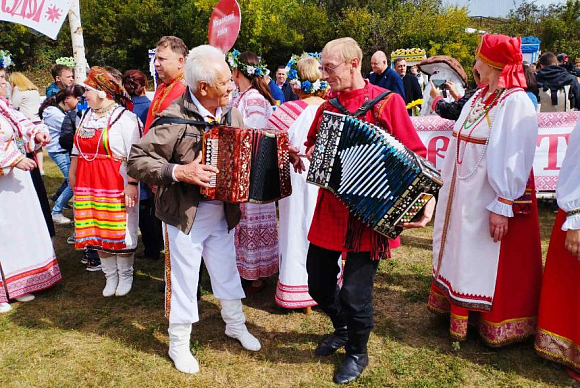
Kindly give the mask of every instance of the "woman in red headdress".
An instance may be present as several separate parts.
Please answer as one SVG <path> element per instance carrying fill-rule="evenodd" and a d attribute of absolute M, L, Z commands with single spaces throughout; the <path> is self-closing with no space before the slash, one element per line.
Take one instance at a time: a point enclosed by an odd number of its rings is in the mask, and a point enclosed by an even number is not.
<path fill-rule="evenodd" d="M 542 356 L 567 366 L 569 376 L 580 382 L 580 218 L 580 153 L 580 122 L 579 120 L 569 139 L 568 147 L 559 176 L 556 193 L 560 209 L 555 222 L 547 256 L 540 301 L 540 307 L 538 317 L 538 326 L 535 345 L 536 351 Z"/>
<path fill-rule="evenodd" d="M 444 184 L 439 194 L 433 240 L 433 277 L 429 306 L 433 312 L 451 313 L 450 335 L 457 340 L 466 340 L 468 323 L 475 324 L 481 337 L 489 346 L 502 346 L 534 335 L 542 267 L 538 216 L 531 172 L 538 129 L 535 109 L 525 91 L 526 83 L 522 66 L 521 39 L 489 34 L 484 36 L 476 52 L 477 61 L 474 67 L 480 75 L 481 81 L 485 86 L 477 90 L 464 107 L 454 127 L 453 134 L 442 169 Z"/>
<path fill-rule="evenodd" d="M 134 254 L 137 244 L 138 210 L 138 182 L 127 175 L 126 164 L 132 144 L 140 138 L 142 125 L 136 115 L 125 107 L 131 108 L 130 98 L 122 85 L 122 78 L 117 78 L 103 67 L 93 67 L 84 83 L 86 90 L 85 95 L 89 108 L 82 118 L 75 135 L 69 174 L 69 181 L 74 193 L 75 223 L 75 249 L 87 248 L 97 249 L 106 281 L 106 285 L 103 291 L 103 296 L 125 296 L 132 288 Z"/>

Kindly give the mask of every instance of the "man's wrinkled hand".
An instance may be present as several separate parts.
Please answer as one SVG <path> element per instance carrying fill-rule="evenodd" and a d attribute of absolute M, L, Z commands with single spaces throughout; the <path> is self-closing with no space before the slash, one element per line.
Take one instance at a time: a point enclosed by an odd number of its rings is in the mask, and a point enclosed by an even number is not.
<path fill-rule="evenodd" d="M 203 187 L 210 188 L 209 184 L 213 175 L 219 173 L 218 169 L 212 166 L 206 165 L 201 163 L 201 152 L 195 160 L 185 165 L 178 165 L 175 170 L 175 177 L 178 181 Z"/>

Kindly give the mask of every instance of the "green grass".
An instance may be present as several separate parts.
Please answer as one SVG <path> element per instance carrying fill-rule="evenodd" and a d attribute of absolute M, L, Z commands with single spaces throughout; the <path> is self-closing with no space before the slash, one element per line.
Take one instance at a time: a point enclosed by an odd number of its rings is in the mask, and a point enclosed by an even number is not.
<path fill-rule="evenodd" d="M 207 274 L 202 281 L 204 291 L 200 305 L 200 321 L 193 328 L 192 348 L 201 365 L 201 373 L 192 377 L 174 369 L 166 354 L 168 344 L 167 322 L 163 315 L 164 294 L 159 291 L 163 276 L 163 261 L 137 260 L 134 290 L 125 298 L 102 298 L 101 291 L 105 282 L 103 273 L 87 273 L 79 262 L 81 255 L 64 242 L 72 232 L 72 226 L 58 226 L 55 246 L 64 279 L 57 286 L 38 294 L 35 301 L 28 303 L 13 303 L 14 311 L 0 316 L 0 387 L 272 387 L 331 387 L 333 373 L 343 357 L 343 352 L 328 358 L 318 358 L 312 353 L 317 344 L 331 328 L 329 321 L 316 307 L 311 315 L 280 309 L 274 303 L 275 278 L 260 294 L 251 295 L 244 301 L 249 330 L 261 340 L 263 347 L 259 353 L 245 352 L 236 341 L 225 337 L 217 301 L 213 296 Z M 402 247 L 394 251 L 394 259 L 381 262 L 375 288 L 375 327 L 369 343 L 370 365 L 353 387 L 576 387 L 559 365 L 543 360 L 534 353 L 532 341 L 497 350 L 486 347 L 473 333 L 459 346 L 449 338 L 447 319 L 431 315 L 425 307 L 430 283 L 431 228 L 404 233 Z M 49 194 L 53 194 L 61 181 L 60 173 L 46 156 L 46 183 Z M 554 217 L 547 207 L 541 207 L 543 247 L 545 252 Z"/>

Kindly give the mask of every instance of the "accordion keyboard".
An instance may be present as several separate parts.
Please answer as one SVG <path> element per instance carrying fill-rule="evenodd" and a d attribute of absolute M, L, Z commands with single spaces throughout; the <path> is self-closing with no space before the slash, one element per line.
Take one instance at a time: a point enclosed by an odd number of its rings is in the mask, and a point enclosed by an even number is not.
<path fill-rule="evenodd" d="M 211 138 L 206 138 L 206 155 L 204 163 L 211 166 L 218 168 L 219 143 L 219 139 Z M 212 188 L 217 186 L 217 174 L 212 174 L 209 184 Z"/>

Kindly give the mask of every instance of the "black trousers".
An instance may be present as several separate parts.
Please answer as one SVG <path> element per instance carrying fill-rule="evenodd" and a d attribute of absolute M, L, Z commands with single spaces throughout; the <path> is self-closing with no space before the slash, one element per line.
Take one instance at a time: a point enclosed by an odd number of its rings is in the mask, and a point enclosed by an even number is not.
<path fill-rule="evenodd" d="M 144 245 L 144 252 L 146 256 L 158 256 L 160 251 L 163 249 L 163 239 L 161 222 L 155 215 L 154 198 L 143 200 L 141 200 L 139 206 L 139 226 L 142 236 L 142 241 Z"/>
<path fill-rule="evenodd" d="M 374 279 L 378 266 L 378 260 L 370 260 L 370 252 L 348 253 L 344 269 L 342 288 L 337 287 L 337 276 L 339 272 L 338 260 L 342 252 L 329 250 L 310 244 L 307 259 L 307 266 L 309 293 L 319 306 L 331 319 L 335 329 L 347 327 L 348 335 L 348 341 L 346 348 L 347 354 L 359 354 L 367 352 L 367 344 L 370 333 L 374 325 L 372 295 Z"/>

